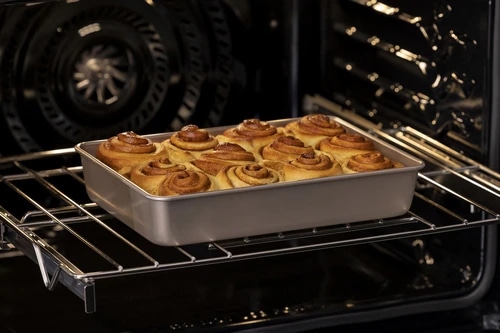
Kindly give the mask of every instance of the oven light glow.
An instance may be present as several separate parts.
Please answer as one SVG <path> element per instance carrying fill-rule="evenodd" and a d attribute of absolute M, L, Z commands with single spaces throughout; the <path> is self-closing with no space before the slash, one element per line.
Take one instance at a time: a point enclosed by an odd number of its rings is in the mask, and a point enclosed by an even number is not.
<path fill-rule="evenodd" d="M 441 77 L 438 73 L 438 75 L 436 75 L 436 79 L 435 80 L 432 84 L 432 86 L 431 84 L 432 88 L 434 88 L 438 87 L 441 81 Z"/>
<path fill-rule="evenodd" d="M 389 15 L 393 15 L 399 12 L 399 8 L 389 6 L 383 3 L 378 2 L 372 6 L 373 9 L 384 14 Z"/>
<path fill-rule="evenodd" d="M 416 63 L 419 68 L 424 75 L 428 74 L 427 73 L 427 63 L 419 61 L 416 62 Z"/>
<path fill-rule="evenodd" d="M 145 0 L 146 3 L 151 6 L 154 6 L 155 4 L 153 0 Z"/>
<path fill-rule="evenodd" d="M 405 49 L 401 49 L 395 53 L 397 56 L 408 61 L 415 62 L 418 57 L 417 55 Z"/>
<path fill-rule="evenodd" d="M 380 76 L 376 73 L 372 73 L 368 75 L 367 78 L 372 82 L 376 81 L 379 77 Z"/>
<path fill-rule="evenodd" d="M 380 43 L 380 39 L 378 37 L 374 36 L 370 38 L 369 37 L 368 42 L 371 44 L 369 45 L 375 46 Z"/>
<path fill-rule="evenodd" d="M 98 32 L 102 29 L 101 28 L 99 23 L 92 23 L 94 24 L 90 24 L 79 29 L 78 32 L 81 37 L 84 37 L 92 33 Z"/>
<path fill-rule="evenodd" d="M 356 33 L 357 30 L 356 27 L 352 26 L 354 27 L 347 28 L 345 31 L 346 34 L 350 36 L 351 36 Z"/>

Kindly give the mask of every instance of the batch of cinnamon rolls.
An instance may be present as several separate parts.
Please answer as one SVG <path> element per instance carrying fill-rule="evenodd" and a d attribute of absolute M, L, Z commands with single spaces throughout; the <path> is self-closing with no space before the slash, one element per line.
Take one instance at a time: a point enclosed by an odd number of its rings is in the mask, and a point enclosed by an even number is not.
<path fill-rule="evenodd" d="M 235 126 L 215 135 L 195 125 L 187 125 L 161 142 L 154 142 L 150 139 L 132 132 L 123 132 L 104 141 L 98 147 L 97 158 L 152 195 L 169 196 L 284 182 L 401 167 L 401 163 L 391 160 L 375 149 L 374 143 L 368 138 L 357 133 L 348 133 L 343 126 L 330 117 L 322 114 L 305 115 L 279 128 L 259 119 L 248 119 Z"/>

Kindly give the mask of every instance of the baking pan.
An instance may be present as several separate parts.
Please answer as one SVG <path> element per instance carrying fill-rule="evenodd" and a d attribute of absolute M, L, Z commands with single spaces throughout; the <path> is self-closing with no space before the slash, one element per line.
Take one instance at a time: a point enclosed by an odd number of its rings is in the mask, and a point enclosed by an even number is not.
<path fill-rule="evenodd" d="M 418 170 L 425 166 L 422 161 L 396 148 L 341 119 L 332 117 L 336 121 L 343 125 L 347 132 L 362 134 L 374 141 L 376 149 L 388 157 L 405 165 L 401 168 L 296 181 L 167 197 L 151 195 L 94 157 L 99 144 L 106 139 L 79 143 L 75 147 L 81 158 L 86 187 L 90 199 L 151 242 L 163 246 L 177 246 L 205 242 L 209 242 L 318 227 L 393 217 L 405 214 L 409 210 L 413 197 Z M 162 141 L 174 133 L 143 135 L 154 141 Z M 292 118 L 268 122 L 277 127 L 299 118 Z M 206 129 L 215 135 L 232 126 Z"/>

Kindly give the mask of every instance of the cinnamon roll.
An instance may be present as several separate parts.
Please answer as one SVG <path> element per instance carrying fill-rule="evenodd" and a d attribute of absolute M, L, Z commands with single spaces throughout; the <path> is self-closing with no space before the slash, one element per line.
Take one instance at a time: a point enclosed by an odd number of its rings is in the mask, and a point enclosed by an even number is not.
<path fill-rule="evenodd" d="M 345 133 L 334 137 L 321 140 L 319 144 L 319 150 L 330 154 L 340 163 L 351 156 L 359 154 L 371 152 L 375 149 L 373 141 L 366 137 L 362 135 L 355 133 Z"/>
<path fill-rule="evenodd" d="M 165 178 L 173 173 L 185 171 L 187 169 L 186 165 L 172 162 L 166 157 L 164 157 L 159 159 L 148 162 L 144 164 L 140 164 L 133 167 L 130 172 L 130 180 L 142 188 L 147 192 L 154 195 L 158 194 L 158 188 Z"/>
<path fill-rule="evenodd" d="M 208 151 L 213 148 L 218 144 L 218 140 L 205 129 L 201 129 L 195 125 L 186 125 L 179 131 L 175 133 L 169 138 L 163 141 L 162 144 L 168 149 L 170 159 L 175 162 L 186 162 L 200 156 L 204 152 Z"/>
<path fill-rule="evenodd" d="M 158 195 L 163 196 L 173 196 L 185 194 L 190 194 L 211 191 L 218 189 L 215 182 L 206 174 L 200 171 L 194 170 L 183 170 L 185 171 L 176 172 L 168 175 L 158 188 Z"/>
<path fill-rule="evenodd" d="M 201 170 L 213 176 L 214 176 L 222 169 L 227 166 L 234 165 L 245 165 L 251 162 L 255 161 L 255 157 L 251 152 L 247 151 L 239 145 L 234 143 L 224 142 L 214 147 L 211 151 L 202 154 L 197 158 L 190 162 Z"/>
<path fill-rule="evenodd" d="M 275 127 L 267 122 L 256 119 L 247 119 L 235 127 L 227 129 L 221 134 L 217 135 L 217 139 L 221 142 L 228 142 L 235 143 L 241 146 L 246 150 L 255 153 L 260 153 L 261 148 L 266 145 L 273 142 L 277 138 L 283 135 L 283 129 Z"/>
<path fill-rule="evenodd" d="M 317 148 L 320 141 L 327 138 L 336 136 L 345 132 L 344 127 L 329 116 L 322 114 L 313 114 L 304 116 L 298 120 L 289 123 L 285 125 L 285 129 L 291 133 L 294 136 L 313 148 Z"/>
<path fill-rule="evenodd" d="M 372 152 L 364 153 L 355 155 L 348 158 L 341 163 L 343 173 L 348 174 L 381 170 L 403 167 L 401 163 L 391 160 L 378 151 L 374 151 Z"/>
<path fill-rule="evenodd" d="M 277 183 L 281 181 L 281 176 L 277 171 L 257 163 L 250 163 L 250 164 L 235 166 L 228 166 L 223 169 L 216 175 L 215 180 L 221 189 L 226 189 L 269 184 Z"/>
<path fill-rule="evenodd" d="M 339 163 L 334 159 L 323 153 L 313 152 L 311 153 L 305 153 L 301 155 L 294 160 L 287 163 L 282 164 L 281 170 L 284 181 L 290 181 L 325 177 L 330 176 L 338 175 L 342 174 L 342 169 Z"/>
<path fill-rule="evenodd" d="M 285 162 L 290 161 L 294 159 L 303 153 L 314 152 L 313 147 L 305 144 L 299 139 L 292 136 L 283 136 L 276 139 L 270 144 L 264 146 L 262 150 L 261 155 L 263 159 L 285 161 Z"/>
<path fill-rule="evenodd" d="M 161 144 L 139 135 L 132 131 L 126 131 L 118 134 L 104 141 L 99 145 L 95 156 L 104 163 L 120 173 L 128 177 L 132 167 L 140 163 L 148 162 L 147 161 L 164 157 L 168 157 L 168 150 Z"/>

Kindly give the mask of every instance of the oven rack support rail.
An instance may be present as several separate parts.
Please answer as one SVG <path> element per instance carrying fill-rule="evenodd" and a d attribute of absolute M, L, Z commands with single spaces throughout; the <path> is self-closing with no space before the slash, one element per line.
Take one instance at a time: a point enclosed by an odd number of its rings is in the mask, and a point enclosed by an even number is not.
<path fill-rule="evenodd" d="M 52 183 L 51 179 L 65 177 L 77 181 L 84 188 L 81 165 L 35 170 L 27 166 L 29 162 L 51 158 L 77 155 L 73 149 L 62 149 L 5 158 L 0 158 L 0 166 L 10 164 L 15 171 L 5 175 L 0 170 L 0 184 L 31 205 L 33 209 L 17 216 L 4 207 L 5 198 L 0 199 L 0 254 L 14 248 L 18 250 L 38 264 L 43 282 L 50 291 L 58 284 L 62 284 L 84 301 L 85 312 L 96 312 L 96 284 L 98 280 L 133 274 L 152 274 L 163 271 L 240 260 L 294 253 L 428 235 L 443 232 L 448 232 L 499 223 L 500 217 L 498 210 L 500 199 L 500 175 L 484 166 L 473 162 L 426 136 L 410 128 L 401 128 L 390 134 L 375 129 L 375 134 L 421 158 L 429 165 L 436 166 L 431 170 L 425 170 L 418 174 L 417 188 L 412 207 L 406 215 L 395 218 L 372 221 L 362 221 L 355 223 L 216 242 L 177 247 L 158 247 L 143 241 L 138 243 L 135 237 L 124 236 L 112 226 L 113 217 L 88 200 L 78 201 Z M 87 239 L 87 235 L 78 230 L 81 225 L 96 227 L 109 233 L 116 238 L 121 251 L 129 251 L 141 258 L 143 264 L 131 264 L 107 254 L 105 250 Z M 83 268 L 64 255 L 65 249 L 76 242 L 84 247 L 88 252 L 107 264 L 104 270 L 101 265 Z M 35 182 L 65 204 L 57 207 L 46 207 L 44 203 L 32 197 L 18 184 L 26 181 Z M 452 178 L 452 184 L 461 183 L 473 187 L 478 194 L 473 199 L 456 189 L 443 184 L 442 178 Z M 467 207 L 465 212 L 457 213 L 455 209 L 440 201 L 441 197 L 452 198 L 452 202 Z M 57 244 L 58 236 L 63 233 L 77 239 L 69 244 Z M 431 221 L 424 213 L 436 210 L 440 218 Z M 52 232 L 49 238 L 39 231 L 48 229 Z M 476 198 L 486 198 L 484 202 Z"/>

